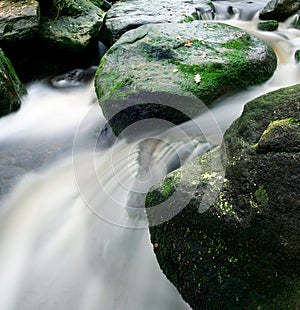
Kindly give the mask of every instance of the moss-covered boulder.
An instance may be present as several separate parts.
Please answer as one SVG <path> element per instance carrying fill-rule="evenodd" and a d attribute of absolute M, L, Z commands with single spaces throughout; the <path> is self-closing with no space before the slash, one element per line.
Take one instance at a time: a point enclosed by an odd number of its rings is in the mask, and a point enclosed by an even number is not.
<path fill-rule="evenodd" d="M 104 11 L 90 1 L 78 0 L 54 0 L 52 4 L 48 9 L 42 7 L 41 13 L 42 12 L 40 32 L 40 36 L 45 43 L 52 49 L 54 48 L 79 54 L 83 52 L 91 43 L 91 42 L 97 38 L 104 18 Z"/>
<path fill-rule="evenodd" d="M 24 86 L 17 76 L 11 63 L 0 48 L 0 117 L 10 113 L 19 109 L 21 102 L 20 97 L 26 93 L 26 90 Z"/>
<path fill-rule="evenodd" d="M 39 3 L 34 0 L 17 0 L 13 1 L 7 0 L 0 0 L 0 43 L 7 42 L 13 42 L 21 40 L 29 39 L 36 35 L 38 31 L 39 25 Z"/>
<path fill-rule="evenodd" d="M 264 31 L 273 31 L 277 30 L 279 25 L 277 21 L 271 20 L 267 21 L 259 22 L 258 25 L 258 29 Z"/>
<path fill-rule="evenodd" d="M 147 194 L 146 206 L 150 215 L 153 207 L 164 202 L 166 213 L 170 213 L 176 206 L 181 212 L 170 220 L 158 225 L 150 227 L 151 238 L 158 261 L 165 274 L 175 285 L 193 309 L 297 309 L 299 305 L 299 283 L 300 232 L 299 228 L 300 212 L 300 194 L 299 185 L 300 167 L 299 163 L 300 127 L 300 84 L 266 94 L 246 104 L 243 114 L 232 125 L 226 133 L 222 152 L 217 148 L 168 175 Z M 180 198 L 172 199 L 172 197 L 185 197 L 188 192 L 190 199 L 183 206 Z M 220 186 L 219 179 L 223 177 L 222 163 L 225 170 L 224 184 Z M 214 157 L 219 158 L 219 165 L 212 165 Z M 191 175 L 190 179 L 182 177 L 187 173 Z M 212 200 L 206 197 L 217 197 Z"/>
<path fill-rule="evenodd" d="M 259 15 L 259 18 L 263 20 L 276 20 L 280 22 L 284 21 L 289 17 L 296 13 L 300 8 L 300 1 L 288 0 L 272 0 L 267 3 L 267 5 L 261 11 Z"/>
<path fill-rule="evenodd" d="M 162 93 L 189 98 L 198 98 L 208 105 L 216 99 L 224 95 L 251 85 L 262 83 L 271 77 L 276 67 L 276 57 L 272 50 L 264 43 L 258 39 L 237 28 L 224 24 L 196 21 L 189 23 L 179 24 L 175 27 L 171 24 L 144 25 L 123 35 L 110 49 L 102 59 L 96 74 L 95 84 L 96 90 L 104 115 L 117 135 L 130 124 L 139 119 L 142 110 L 144 119 L 151 116 L 145 107 L 137 109 L 133 105 L 144 104 L 164 104 L 163 99 L 152 98 L 154 93 Z M 157 113 L 152 113 L 151 117 L 160 117 L 162 110 L 156 107 Z M 166 113 L 166 119 L 172 122 L 174 118 L 173 111 L 170 114 Z M 179 117 L 175 123 L 186 121 L 185 117 Z M 201 111 L 195 111 L 194 116 Z M 182 105 L 189 105 L 183 101 Z M 188 107 L 193 111 L 193 106 Z M 149 112 L 154 112 L 152 107 Z M 118 113 L 118 117 L 114 118 Z"/>

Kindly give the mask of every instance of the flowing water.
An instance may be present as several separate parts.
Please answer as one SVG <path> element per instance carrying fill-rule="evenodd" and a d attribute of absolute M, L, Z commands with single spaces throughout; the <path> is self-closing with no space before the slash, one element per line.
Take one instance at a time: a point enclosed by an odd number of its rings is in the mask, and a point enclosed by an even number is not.
<path fill-rule="evenodd" d="M 281 24 L 278 32 L 270 33 L 256 30 L 256 20 L 244 21 L 235 18 L 225 21 L 244 29 L 264 40 L 274 48 L 279 59 L 278 68 L 273 77 L 266 83 L 218 101 L 210 109 L 193 121 L 163 132 L 156 131 L 133 140 L 123 139 L 116 141 L 105 125 L 105 121 L 97 104 L 92 84 L 63 89 L 53 88 L 43 82 L 36 82 L 27 86 L 28 94 L 24 96 L 21 111 L 0 119 L 0 167 L 6 186 L 1 183 L 0 234 L 0 309 L 8 310 L 57 309 L 67 310 L 82 309 L 131 310 L 190 309 L 160 270 L 155 258 L 147 227 L 147 222 L 143 212 L 137 216 L 125 207 L 132 190 L 144 194 L 151 184 L 178 165 L 207 150 L 213 142 L 220 143 L 222 134 L 240 114 L 246 102 L 266 92 L 300 82 L 300 66 L 294 61 L 294 53 L 300 46 L 300 31 L 288 27 L 288 24 Z M 145 145 L 149 150 L 149 174 L 137 180 L 141 163 L 140 152 Z"/>

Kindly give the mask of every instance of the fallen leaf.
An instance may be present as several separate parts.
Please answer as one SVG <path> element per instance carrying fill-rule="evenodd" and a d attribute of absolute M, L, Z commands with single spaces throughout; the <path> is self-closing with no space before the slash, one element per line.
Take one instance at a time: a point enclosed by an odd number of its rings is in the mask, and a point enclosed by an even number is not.
<path fill-rule="evenodd" d="M 201 82 L 201 78 L 200 74 L 196 74 L 194 77 L 195 82 L 198 84 Z"/>
<path fill-rule="evenodd" d="M 189 47 L 193 45 L 192 41 L 188 40 L 189 41 L 186 41 L 184 45 L 185 47 Z"/>

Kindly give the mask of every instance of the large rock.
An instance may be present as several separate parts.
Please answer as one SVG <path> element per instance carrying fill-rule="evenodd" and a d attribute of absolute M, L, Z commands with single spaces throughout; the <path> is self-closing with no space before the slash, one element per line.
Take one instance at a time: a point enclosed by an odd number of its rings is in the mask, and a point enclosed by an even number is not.
<path fill-rule="evenodd" d="M 241 117 L 235 121 L 225 135 L 224 149 L 217 148 L 168 175 L 148 193 L 146 200 L 151 225 L 153 221 L 151 210 L 154 206 L 164 203 L 165 218 L 175 209 L 182 211 L 176 216 L 160 225 L 150 227 L 151 237 L 159 264 L 166 275 L 176 286 L 186 301 L 195 309 L 297 309 L 299 305 L 299 266 L 300 248 L 299 244 L 300 196 L 299 183 L 300 167 L 299 163 L 300 127 L 300 84 L 264 95 L 247 104 Z M 223 187 L 220 182 L 222 177 L 226 168 Z"/>
<path fill-rule="evenodd" d="M 100 8 L 89 1 L 80 0 L 66 1 L 67 0 L 58 2 L 59 4 L 51 7 L 48 15 L 42 14 L 41 23 L 40 35 L 43 41 L 47 43 L 49 47 L 63 50 L 78 54 L 84 51 L 92 41 L 97 39 L 104 17 L 104 12 Z"/>
<path fill-rule="evenodd" d="M 280 22 L 284 21 L 289 17 L 296 13 L 300 8 L 300 1 L 298 0 L 297 1 L 291 0 L 271 0 L 263 9 L 259 14 L 259 18 L 263 20 L 276 20 Z"/>
<path fill-rule="evenodd" d="M 177 0 L 173 1 L 165 0 L 155 0 L 151 1 L 143 0 L 124 0 L 122 1 L 117 1 L 107 13 L 105 19 L 104 26 L 101 31 L 101 35 L 104 39 L 110 45 L 118 40 L 121 36 L 123 34 L 129 30 L 134 29 L 142 25 L 160 23 L 177 23 L 184 20 L 187 17 L 191 17 L 196 11 L 196 7 L 207 4 L 206 0 L 185 1 Z"/>
<path fill-rule="evenodd" d="M 0 43 L 5 42 L 13 42 L 21 40 L 29 39 L 36 35 L 38 31 L 39 27 L 39 3 L 34 0 L 20 0 L 16 1 L 0 0 Z"/>
<path fill-rule="evenodd" d="M 19 98 L 27 92 L 24 86 L 17 76 L 11 63 L 0 48 L 0 117 L 10 113 L 11 112 L 18 110 L 21 104 L 21 99 Z"/>
<path fill-rule="evenodd" d="M 176 124 L 186 121 L 186 115 L 176 115 L 159 107 L 150 107 L 149 103 L 164 105 L 164 98 L 174 96 L 173 102 L 180 100 L 177 96 L 183 96 L 181 106 L 178 108 L 185 106 L 192 111 L 193 117 L 200 113 L 193 105 L 195 97 L 201 99 L 205 104 L 209 104 L 221 96 L 248 86 L 261 83 L 270 78 L 276 67 L 276 57 L 272 50 L 264 43 L 258 39 L 237 28 L 225 24 L 199 21 L 189 23 L 178 24 L 175 28 L 173 24 L 157 24 L 145 25 L 126 33 L 115 43 L 101 60 L 96 76 L 95 83 L 97 95 L 106 118 L 117 135 L 129 125 L 142 118 L 157 117 L 164 115 L 166 119 Z M 142 107 L 137 104 L 147 104 Z"/>

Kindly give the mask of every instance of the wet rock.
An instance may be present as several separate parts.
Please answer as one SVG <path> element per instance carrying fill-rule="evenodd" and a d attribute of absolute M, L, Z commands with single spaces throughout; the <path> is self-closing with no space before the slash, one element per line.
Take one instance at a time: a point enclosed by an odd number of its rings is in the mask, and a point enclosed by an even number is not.
<path fill-rule="evenodd" d="M 65 74 L 61 75 L 55 77 L 50 80 L 50 84 L 55 87 L 59 88 L 74 87 L 83 85 L 91 81 L 94 77 L 97 68 L 96 66 L 85 69 L 75 69 L 70 71 Z"/>
<path fill-rule="evenodd" d="M 0 43 L 6 42 L 10 42 L 22 40 L 29 39 L 36 35 L 38 31 L 39 27 L 39 3 L 34 0 L 22 0 L 14 1 L 2 0 L 0 3 Z"/>
<path fill-rule="evenodd" d="M 300 62 L 300 50 L 297 50 L 295 53 L 295 60 L 298 62 Z"/>
<path fill-rule="evenodd" d="M 61 145 L 60 137 L 59 137 L 49 145 L 49 141 L 46 142 L 37 140 L 32 142 L 32 144 L 27 144 L 20 141 L 12 141 L 9 143 L 1 143 L 0 152 L 0 199 L 1 199 L 10 192 L 13 187 L 26 173 L 36 171 L 43 166 L 57 160 L 62 153 L 71 152 L 71 141 L 66 141 Z"/>
<path fill-rule="evenodd" d="M 300 1 L 288 0 L 271 0 L 263 9 L 259 14 L 259 18 L 263 20 L 276 20 L 280 22 L 282 22 L 297 12 L 300 8 Z"/>
<path fill-rule="evenodd" d="M 260 22 L 258 24 L 258 28 L 259 30 L 268 31 L 273 31 L 277 30 L 279 25 L 277 21 L 269 20 L 270 21 Z"/>
<path fill-rule="evenodd" d="M 148 193 L 146 200 L 147 213 L 151 215 L 151 209 L 160 204 L 165 203 L 164 213 L 170 213 L 177 208 L 180 212 L 164 223 L 150 227 L 151 238 L 158 261 L 165 274 L 175 285 L 187 302 L 195 309 L 297 309 L 298 300 L 300 247 L 299 242 L 300 198 L 299 183 L 300 167 L 299 163 L 300 157 L 299 146 L 300 84 L 266 94 L 246 104 L 243 113 L 226 132 L 224 140 L 223 150 L 216 148 L 177 170 L 169 174 Z M 189 199 L 181 199 L 188 195 Z"/>
<path fill-rule="evenodd" d="M 184 107 L 190 111 L 190 115 L 195 116 L 201 112 L 194 102 L 198 98 L 208 105 L 221 96 L 252 85 L 261 83 L 270 78 L 276 67 L 276 57 L 271 49 L 258 39 L 237 28 L 219 23 L 195 21 L 191 23 L 181 23 L 176 27 L 172 24 L 152 24 L 142 26 L 123 35 L 108 51 L 101 61 L 95 77 L 96 93 L 105 116 L 117 136 L 124 129 L 138 120 L 151 117 L 162 117 L 176 124 L 188 120 L 187 116 L 173 111 L 167 111 L 166 103 L 172 101 L 178 104 L 173 106 L 177 112 Z"/>
<path fill-rule="evenodd" d="M 6 56 L 0 48 L 0 117 L 10 113 L 14 111 L 18 110 L 21 104 L 21 96 L 26 93 L 25 87 L 19 79 L 10 61 Z"/>
<path fill-rule="evenodd" d="M 286 153 L 300 152 L 300 143 L 299 145 L 300 137 L 300 120 L 293 118 L 289 118 L 287 119 L 277 120 L 270 123 L 265 131 L 264 131 L 257 144 L 256 150 L 258 153 L 277 152 L 288 152 Z"/>
<path fill-rule="evenodd" d="M 206 5 L 206 0 L 185 1 L 178 0 L 172 1 L 166 0 L 162 1 L 158 0 L 151 1 L 143 0 L 128 0 L 126 1 L 117 1 L 107 13 L 104 24 L 101 30 L 101 37 L 108 46 L 110 46 L 118 40 L 121 36 L 121 35 L 130 30 L 137 28 L 142 25 L 148 24 L 165 23 L 178 23 L 188 17 L 191 17 L 193 13 L 196 13 L 196 8 L 200 5 Z"/>
<path fill-rule="evenodd" d="M 79 54 L 85 50 L 98 35 L 104 16 L 104 11 L 89 1 L 77 0 L 73 1 L 62 1 L 56 6 L 52 6 L 47 16 L 42 14 L 41 21 L 40 36 L 49 47 L 71 52 Z"/>

